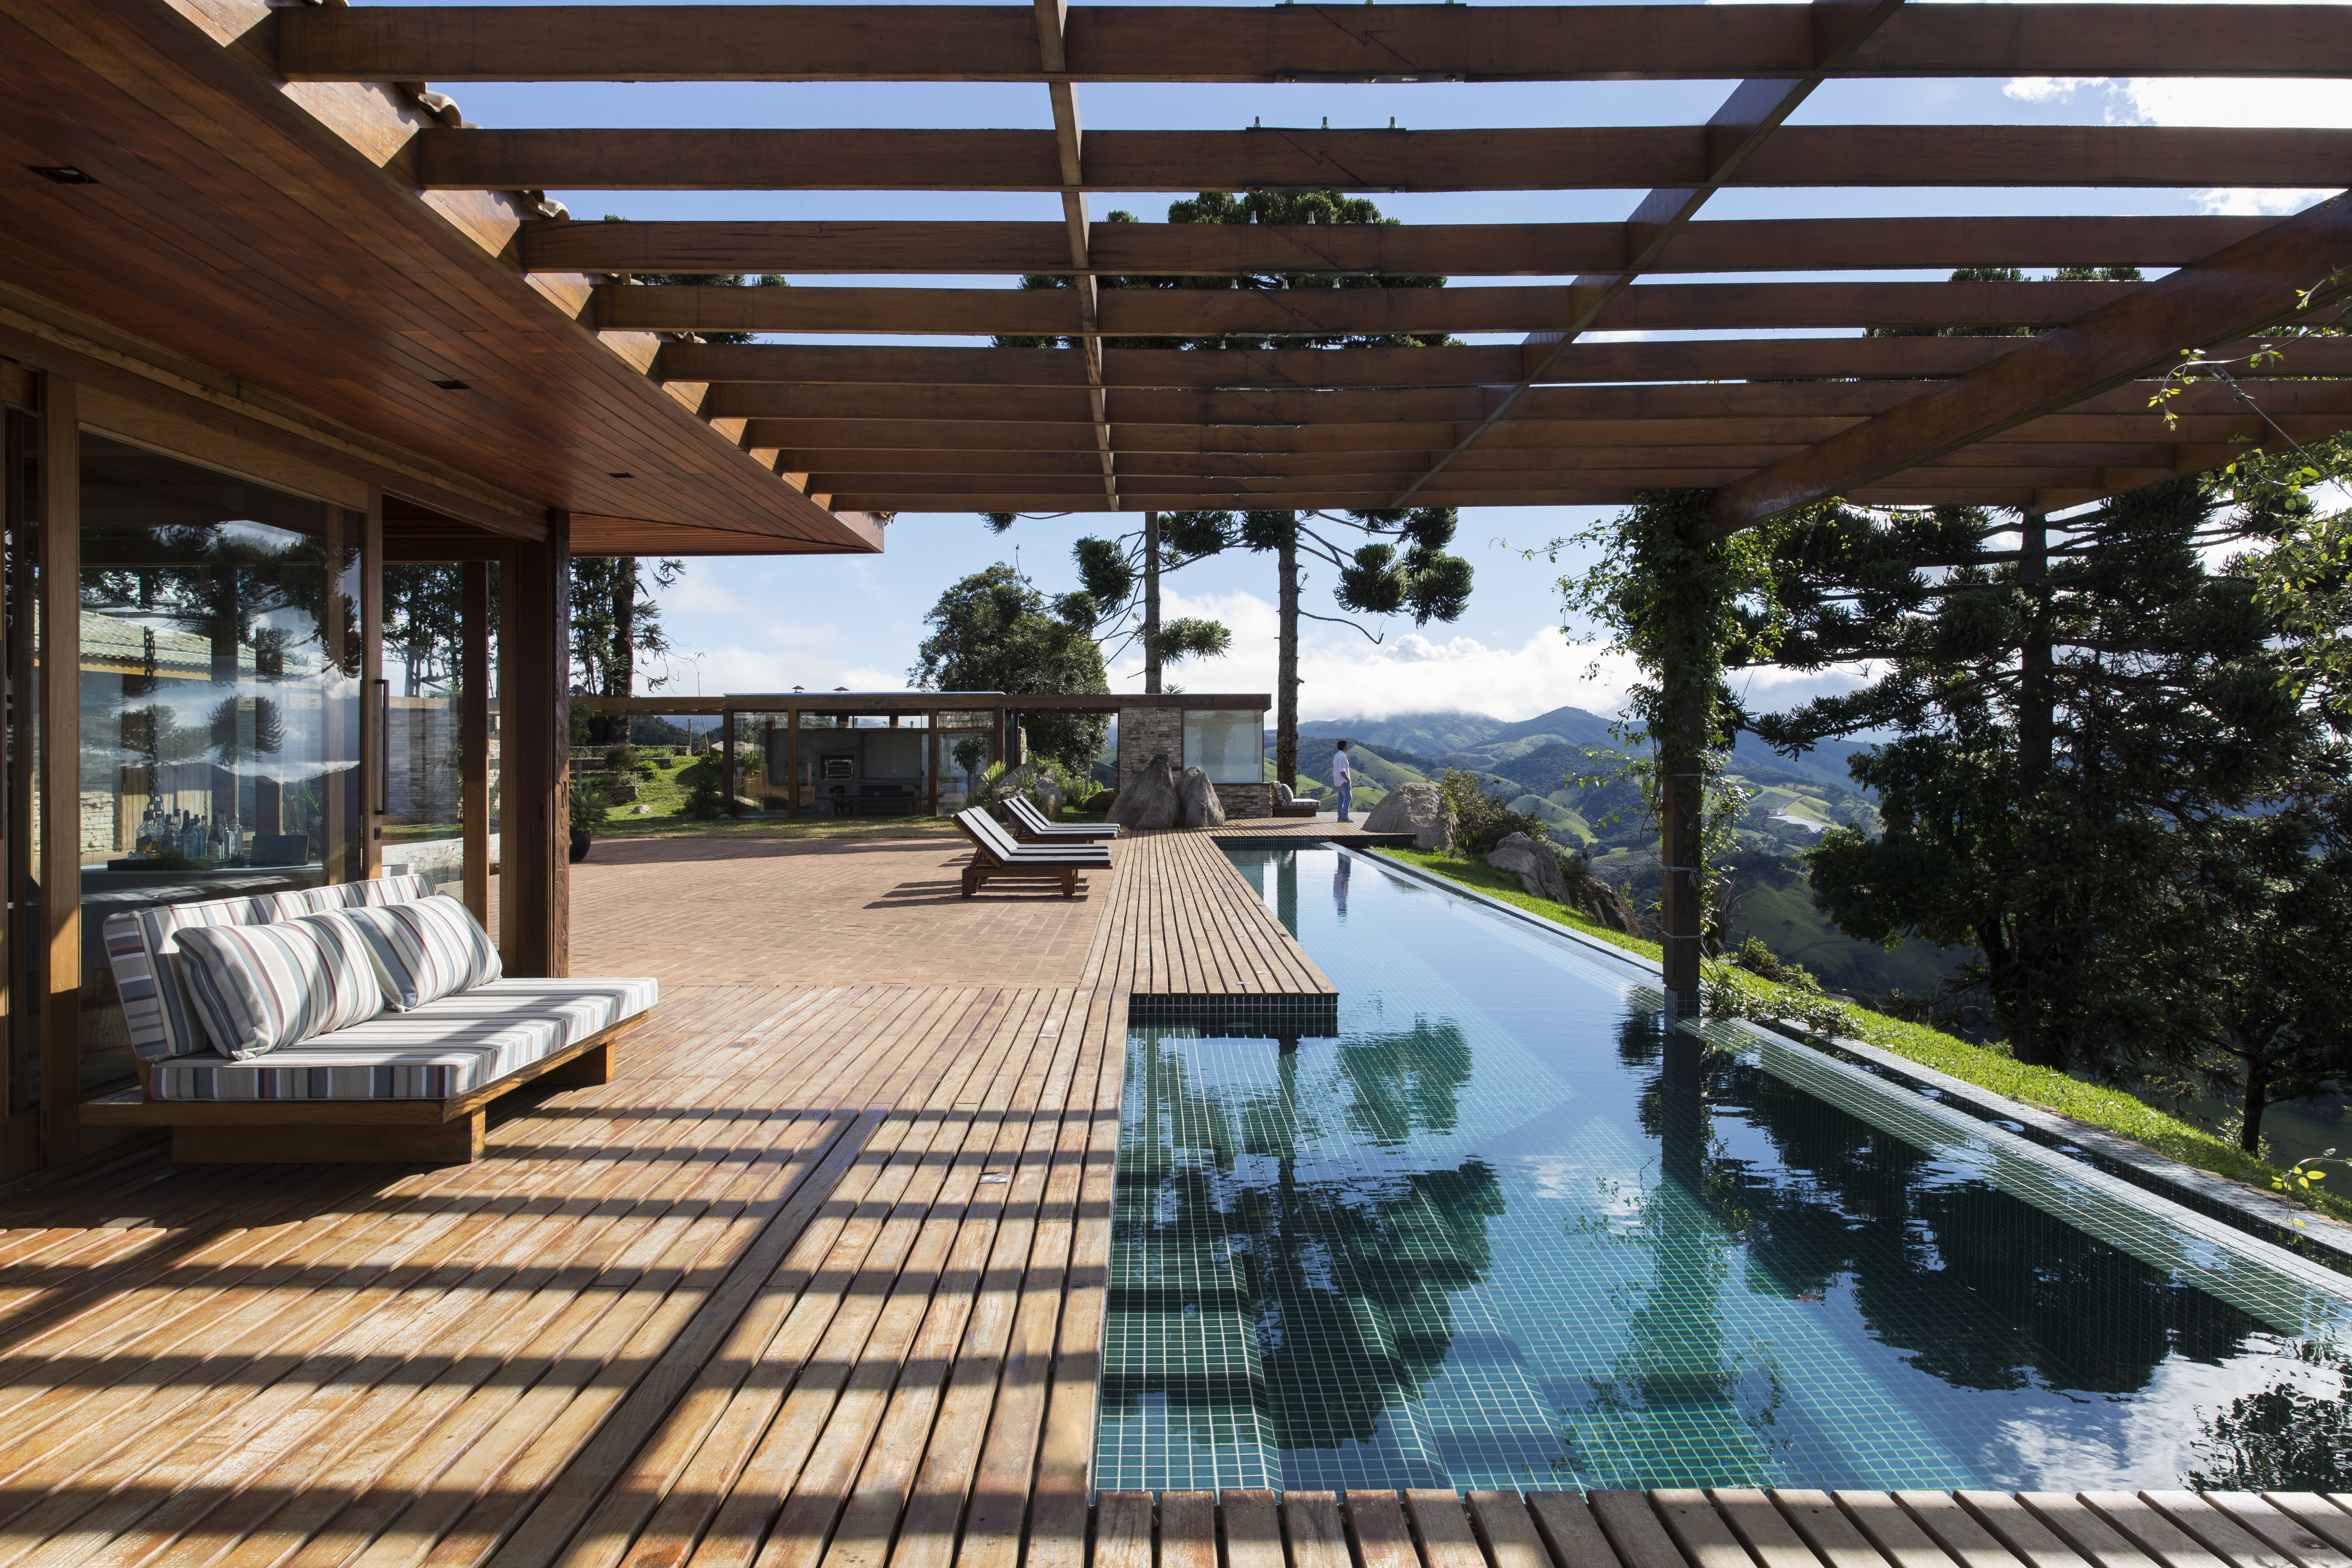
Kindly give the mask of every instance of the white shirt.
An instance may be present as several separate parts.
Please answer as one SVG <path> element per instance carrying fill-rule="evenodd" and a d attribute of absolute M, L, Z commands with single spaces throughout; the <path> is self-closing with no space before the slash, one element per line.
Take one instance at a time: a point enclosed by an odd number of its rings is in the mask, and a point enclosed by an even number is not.
<path fill-rule="evenodd" d="M 1332 781 L 1335 788 L 1351 784 L 1351 771 L 1348 752 L 1334 750 L 1332 766 Z"/>

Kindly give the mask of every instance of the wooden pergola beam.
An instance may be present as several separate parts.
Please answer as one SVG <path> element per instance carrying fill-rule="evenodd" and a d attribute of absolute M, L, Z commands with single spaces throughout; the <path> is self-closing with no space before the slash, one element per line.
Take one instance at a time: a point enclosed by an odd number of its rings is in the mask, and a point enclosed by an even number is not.
<path fill-rule="evenodd" d="M 1095 473 L 1087 453 L 987 452 L 885 454 L 847 451 L 798 453 L 814 485 L 829 491 L 873 489 L 887 475 L 911 489 L 986 481 L 988 488 L 1002 488 L 1007 475 L 1032 478 L 1086 477 Z M 1748 472 L 1803 449 L 1801 441 L 1748 445 L 1722 441 L 1698 446 L 1615 446 L 1478 450 L 1460 458 L 1449 473 L 1492 475 L 1574 474 L 1600 470 L 1658 470 L 1704 468 L 1717 474 Z M 1403 450 L 1252 454 L 1121 451 L 1121 482 L 1149 489 L 1160 479 L 1280 479 L 1409 472 L 1431 455 L 1427 451 Z M 2092 443 L 1986 443 L 1946 455 L 1918 468 L 2118 468 L 2170 471 L 2182 467 L 2182 447 L 2168 441 Z"/>
<path fill-rule="evenodd" d="M 427 189 L 1022 191 L 1191 192 L 1289 188 L 1383 192 L 1692 188 L 1717 178 L 1708 127 L 1607 127 L 1454 130 L 1114 131 L 1088 134 L 1079 180 L 1066 178 L 1051 130 L 614 129 L 431 130 L 412 141 L 415 184 Z M 2352 155 L 2352 130 L 2312 129 L 1967 125 L 1787 127 L 1721 183 L 1747 187 L 2097 186 L 2306 188 L 2332 185 Z"/>
<path fill-rule="evenodd" d="M 1936 268 L 1964 266 L 2184 265 L 2247 237 L 2276 220 L 2267 217 L 2187 216 L 1727 220 L 1692 222 L 1644 268 L 1650 274 Z M 1005 222 L 647 221 L 595 224 L 537 219 L 521 228 L 518 249 L 526 270 L 554 273 L 769 272 L 793 274 L 1065 274 L 1075 271 L 1065 224 Z M 1622 268 L 1628 260 L 1625 225 L 1615 223 L 1418 226 L 1119 224 L 1091 232 L 1087 271 L 1110 275 L 1360 274 L 1475 276 L 1566 276 Z"/>
<path fill-rule="evenodd" d="M 1570 345 L 1539 370 L 1539 384 L 1808 380 L 1816 378 L 1916 380 L 1951 377 L 2015 352 L 2019 340 L 1948 338 L 1678 340 Z M 651 371 L 656 380 L 705 384 L 713 388 L 705 411 L 719 405 L 723 384 L 936 387 L 1084 387 L 1087 370 L 1076 351 L 988 348 L 674 343 L 663 346 Z M 1259 351 L 1106 350 L 1103 358 L 1106 386 L 1168 391 L 1302 390 L 1513 386 L 1524 377 L 1534 355 L 1519 345 L 1452 348 Z M 2352 364 L 2352 346 L 2337 341 L 2296 343 L 2287 362 L 2271 374 L 2304 376 L 2344 374 Z"/>
<path fill-rule="evenodd" d="M 881 427 L 903 427 L 944 440 L 961 424 L 1076 426 L 1092 423 L 1083 392 L 1066 388 L 849 387 L 759 384 L 714 386 L 706 402 L 706 414 L 753 421 L 751 434 L 762 434 L 770 422 L 814 422 L 881 438 Z M 1307 432 L 1480 420 L 1503 393 L 1499 388 L 1188 392 L 1114 389 L 1108 397 L 1110 418 L 1118 426 L 1161 426 L 1198 431 L 1255 427 L 1258 439 L 1288 427 Z M 1926 389 L 1928 384 L 1891 380 L 1537 387 L 1527 395 L 1513 423 L 1541 426 L 1553 421 L 1689 423 L 1833 416 L 1858 418 L 1887 411 Z M 2352 385 L 2324 380 L 2264 382 L 2260 400 L 2273 414 L 2326 414 L 2352 409 Z M 2149 384 L 2126 386 L 2074 406 L 2063 417 L 2095 415 L 2161 423 L 2147 405 L 2158 389 Z M 2252 417 L 2226 388 L 2210 384 L 2181 389 L 2168 405 L 2175 415 Z M 2308 349 L 2322 348 L 2352 363 L 2352 342 L 2326 340 L 2297 344 L 2290 363 L 2303 363 Z M 985 430 L 974 430 L 968 440 L 992 441 Z"/>
<path fill-rule="evenodd" d="M 1707 527 L 1717 537 L 1824 497 L 1853 489 L 2176 363 L 2185 349 L 2253 333 L 2345 289 L 2336 276 L 2352 254 L 2352 195 L 2340 195 L 2200 262 L 2137 289 L 2067 327 L 2042 334 L 2000 358 L 1719 489 L 1710 504 Z"/>
<path fill-rule="evenodd" d="M 1754 5 L 1729 13 L 1695 5 L 1495 7 L 1460 16 L 1437 5 L 1386 5 L 1376 18 L 1325 8 L 1074 7 L 1068 14 L 1066 59 L 1040 61 L 1024 6 L 656 5 L 300 8 L 276 17 L 278 68 L 291 80 L 1003 80 L 1143 81 L 1717 79 L 1804 76 L 1813 68 L 1813 36 L 1805 5 Z M 2342 75 L 2352 52 L 2352 19 L 2329 5 L 2032 4 L 1999 14 L 1983 5 L 1936 5 L 1907 14 L 1843 65 L 1841 75 L 1896 77 Z"/>
<path fill-rule="evenodd" d="M 603 331 L 1150 337 L 1523 332 L 1578 313 L 1581 303 L 1574 286 L 1495 286 L 1464 289 L 1107 289 L 1097 293 L 1089 287 L 1069 289 L 600 286 L 594 293 L 593 321 Z M 1592 330 L 1719 331 L 1899 326 L 2045 327 L 2063 324 L 2136 286 L 2100 282 L 1837 282 L 1654 284 L 1629 288 L 1591 315 Z"/>

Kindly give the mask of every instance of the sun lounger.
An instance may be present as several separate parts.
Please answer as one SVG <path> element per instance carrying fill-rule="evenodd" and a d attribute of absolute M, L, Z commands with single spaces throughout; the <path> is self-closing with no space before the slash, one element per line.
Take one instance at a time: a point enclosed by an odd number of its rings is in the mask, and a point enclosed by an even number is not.
<path fill-rule="evenodd" d="M 1105 841 L 1119 837 L 1120 829 L 1118 824 L 1089 824 L 1058 825 L 1052 823 L 1034 802 L 1024 795 L 1015 795 L 1006 797 L 1006 804 L 1012 817 L 1011 828 L 1015 837 L 1025 843 L 1042 845 L 1061 842 L 1080 844 Z"/>
<path fill-rule="evenodd" d="M 962 896 L 972 897 L 988 880 L 997 878 L 1059 880 L 1065 897 L 1075 897 L 1080 884 L 1080 873 L 1088 869 L 1109 869 L 1112 864 L 1108 845 L 1021 846 L 984 811 L 975 808 L 959 813 L 954 821 L 973 846 L 973 857 L 961 874 Z"/>

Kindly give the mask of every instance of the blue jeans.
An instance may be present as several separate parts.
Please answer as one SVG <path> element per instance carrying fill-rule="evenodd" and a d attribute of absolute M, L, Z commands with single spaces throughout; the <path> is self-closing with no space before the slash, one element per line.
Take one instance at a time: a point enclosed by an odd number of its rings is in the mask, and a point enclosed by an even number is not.
<path fill-rule="evenodd" d="M 1350 816 L 1352 798 L 1352 783 L 1343 783 L 1337 785 L 1338 798 L 1338 819 L 1344 822 L 1350 820 Z"/>

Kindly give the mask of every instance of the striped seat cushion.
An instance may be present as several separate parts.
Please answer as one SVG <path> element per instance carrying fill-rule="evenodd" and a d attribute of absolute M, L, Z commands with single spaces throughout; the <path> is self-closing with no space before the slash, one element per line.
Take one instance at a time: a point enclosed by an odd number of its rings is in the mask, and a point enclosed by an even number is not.
<path fill-rule="evenodd" d="M 502 975 L 501 961 L 490 939 L 468 909 L 457 900 L 444 894 L 407 903 L 348 909 L 333 917 L 351 924 L 362 938 L 387 1006 L 396 1011 L 411 1011 L 449 994 L 498 980 Z"/>
<path fill-rule="evenodd" d="M 340 908 L 412 901 L 435 895 L 430 878 L 413 875 L 369 881 L 229 899 L 154 906 L 110 917 L 102 930 L 105 950 L 116 981 L 131 1044 L 138 1058 L 150 1062 L 208 1052 L 212 1044 L 188 1004 L 180 967 L 178 934 L 188 928 L 263 924 Z"/>
<path fill-rule="evenodd" d="M 658 986 L 654 979 L 565 980 L 507 978 L 423 1005 L 413 1012 L 386 1013 L 352 1027 L 241 1062 L 213 1055 L 178 1058 L 152 1069 L 148 1094 L 152 1100 L 177 1101 L 275 1101 L 446 1099 L 491 1083 L 654 1006 Z"/>
<path fill-rule="evenodd" d="M 217 1055 L 247 1060 L 320 1035 L 343 1030 L 373 1017 L 384 1008 L 384 998 L 362 938 L 345 912 L 335 911 L 267 923 L 192 926 L 179 932 L 179 969 L 194 1011 Z"/>

